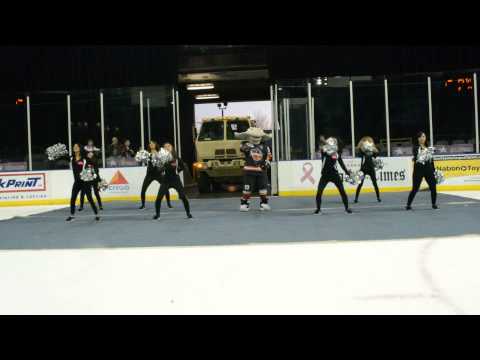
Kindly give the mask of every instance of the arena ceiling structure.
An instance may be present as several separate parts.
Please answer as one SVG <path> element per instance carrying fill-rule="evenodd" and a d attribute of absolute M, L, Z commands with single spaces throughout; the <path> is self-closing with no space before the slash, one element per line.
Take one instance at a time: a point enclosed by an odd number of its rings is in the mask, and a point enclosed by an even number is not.
<path fill-rule="evenodd" d="M 2 92 L 17 91 L 28 91 L 71 90 L 181 84 L 200 76 L 204 79 L 215 79 L 222 87 L 228 99 L 231 93 L 243 89 L 241 97 L 258 97 L 254 89 L 265 88 L 267 84 L 280 79 L 303 78 L 322 76 L 374 75 L 445 71 L 460 69 L 478 68 L 480 61 L 480 48 L 476 46 L 439 46 L 331 45 L 179 45 L 114 45 L 106 46 L 0 46 L 0 65 L 3 74 L 0 88 Z"/>

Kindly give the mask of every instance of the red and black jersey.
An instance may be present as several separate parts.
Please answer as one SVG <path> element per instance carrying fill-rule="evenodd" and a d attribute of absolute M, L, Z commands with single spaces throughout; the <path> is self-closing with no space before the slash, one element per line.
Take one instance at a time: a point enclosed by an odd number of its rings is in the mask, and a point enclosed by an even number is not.
<path fill-rule="evenodd" d="M 269 147 L 265 143 L 255 144 L 248 142 L 244 142 L 241 146 L 240 150 L 245 154 L 245 162 L 244 171 L 255 171 L 260 172 L 264 170 L 266 166 L 267 160 L 270 160 L 271 156 L 271 152 Z"/>
<path fill-rule="evenodd" d="M 74 157 L 72 157 L 72 169 L 75 181 L 81 181 L 80 174 L 84 167 L 86 160 L 83 158 L 79 159 L 81 160 L 76 160 L 76 158 Z"/>
<path fill-rule="evenodd" d="M 76 160 L 76 158 L 72 156 L 72 169 L 74 176 L 74 180 L 77 181 L 84 181 L 80 179 L 80 174 L 84 168 L 88 168 L 88 167 L 92 168 L 97 175 L 97 179 L 99 179 L 99 170 L 98 166 L 96 162 L 89 159 L 81 158 L 80 160 Z"/>

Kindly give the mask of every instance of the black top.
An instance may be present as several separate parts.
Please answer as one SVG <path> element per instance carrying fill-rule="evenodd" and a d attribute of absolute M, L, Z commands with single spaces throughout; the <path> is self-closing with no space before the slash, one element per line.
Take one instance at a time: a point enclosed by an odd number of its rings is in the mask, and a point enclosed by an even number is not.
<path fill-rule="evenodd" d="M 81 181 L 80 174 L 84 167 L 84 163 L 86 166 L 86 159 L 83 157 L 80 158 L 80 160 L 76 160 L 76 158 L 74 154 L 71 159 L 73 175 L 74 175 L 74 179 L 76 182 Z"/>
<path fill-rule="evenodd" d="M 173 160 L 165 165 L 162 173 L 167 181 L 171 181 L 176 180 L 179 175 L 177 174 L 184 170 L 184 165 L 183 161 L 179 158 Z"/>
<path fill-rule="evenodd" d="M 249 142 L 246 142 L 241 145 L 240 149 L 245 155 L 245 164 L 244 171 L 261 171 L 265 168 L 267 160 L 271 153 L 269 148 L 266 144 L 262 143 L 258 144 L 254 144 Z"/>
<path fill-rule="evenodd" d="M 361 149 L 360 148 L 361 164 L 360 170 L 364 172 L 368 172 L 376 170 L 375 169 L 373 159 L 377 157 L 379 155 L 375 152 L 370 153 L 366 153 Z"/>
<path fill-rule="evenodd" d="M 327 175 L 338 175 L 338 172 L 336 166 L 337 160 L 340 165 L 346 174 L 350 175 L 350 173 L 346 167 L 340 154 L 339 153 L 335 153 L 331 155 L 329 155 L 326 153 L 322 151 L 322 161 L 323 165 L 322 170 L 322 176 Z"/>
<path fill-rule="evenodd" d="M 159 168 L 153 165 L 151 160 L 152 158 L 152 153 L 150 153 L 147 163 L 147 175 L 151 176 L 155 176 L 160 175 L 160 173 Z"/>
<path fill-rule="evenodd" d="M 76 160 L 74 154 L 71 158 L 72 168 L 75 182 L 84 181 L 80 179 L 80 174 L 84 168 L 84 162 L 85 164 L 85 168 L 90 167 L 92 167 L 97 175 L 97 178 L 93 181 L 99 181 L 100 177 L 99 172 L 99 168 L 97 162 L 94 160 L 82 157 L 81 158 L 80 160 Z"/>
<path fill-rule="evenodd" d="M 435 168 L 434 163 L 433 156 L 432 159 L 424 164 L 417 162 L 418 157 L 418 153 L 420 149 L 420 147 L 419 145 L 415 145 L 413 148 L 413 156 L 414 166 L 428 167 Z"/>

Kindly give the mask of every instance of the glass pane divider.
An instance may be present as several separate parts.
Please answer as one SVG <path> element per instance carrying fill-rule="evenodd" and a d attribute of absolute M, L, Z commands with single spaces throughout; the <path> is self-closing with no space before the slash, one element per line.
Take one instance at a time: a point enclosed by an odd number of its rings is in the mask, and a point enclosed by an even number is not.
<path fill-rule="evenodd" d="M 143 106 L 143 91 L 139 91 L 139 98 L 140 116 L 140 128 L 141 132 L 140 136 L 141 136 L 140 142 L 142 150 L 143 149 L 145 149 L 144 136 L 144 125 Z"/>
<path fill-rule="evenodd" d="M 27 138 L 28 144 L 28 167 L 29 171 L 32 171 L 32 151 L 31 130 L 31 124 L 30 103 L 30 96 L 25 97 L 27 98 L 27 132 L 28 140 Z"/>
<path fill-rule="evenodd" d="M 429 76 L 427 78 L 428 90 L 428 94 L 429 114 L 429 121 L 430 141 L 430 146 L 433 146 L 434 144 L 433 127 L 433 123 L 432 104 L 431 83 L 431 77 Z"/>
<path fill-rule="evenodd" d="M 351 130 L 352 150 L 352 158 L 355 158 L 356 154 L 355 153 L 355 131 L 354 110 L 354 99 L 353 88 L 353 84 L 352 80 L 349 80 L 350 100 Z"/>
<path fill-rule="evenodd" d="M 474 102 L 475 122 L 475 128 L 476 148 L 476 153 L 479 153 L 479 130 L 478 111 L 478 104 L 477 85 L 477 76 L 476 71 L 473 75 L 474 79 Z"/>
<path fill-rule="evenodd" d="M 104 105 L 103 92 L 100 92 L 100 107 L 101 127 L 101 139 L 102 145 L 101 143 L 102 149 L 102 160 L 103 164 L 102 168 L 106 168 L 106 163 L 105 144 L 105 137 L 104 110 Z"/>
<path fill-rule="evenodd" d="M 390 128 L 389 123 L 390 125 L 389 116 L 389 106 L 388 85 L 388 81 L 385 77 L 384 81 L 385 101 L 385 108 L 386 128 L 387 148 L 387 157 L 391 157 L 390 132 Z"/>
<path fill-rule="evenodd" d="M 69 155 L 71 158 L 72 154 L 72 138 L 71 119 L 71 103 L 70 94 L 68 94 L 66 98 L 67 102 L 67 119 L 68 139 L 68 147 Z M 70 160 L 69 163 L 69 168 L 72 169 L 72 164 Z"/>

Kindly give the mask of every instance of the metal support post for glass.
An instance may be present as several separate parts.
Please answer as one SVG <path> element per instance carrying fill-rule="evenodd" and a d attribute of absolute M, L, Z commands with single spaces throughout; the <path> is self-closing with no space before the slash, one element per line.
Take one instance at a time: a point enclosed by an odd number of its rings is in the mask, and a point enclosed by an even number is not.
<path fill-rule="evenodd" d="M 103 92 L 100 92 L 100 107 L 101 127 L 101 141 L 103 168 L 107 168 L 106 164 L 105 141 L 105 135 L 104 116 L 104 105 Z"/>
<path fill-rule="evenodd" d="M 277 189 L 278 185 L 277 183 L 277 179 L 278 174 L 277 173 L 278 165 L 276 153 L 278 144 L 277 133 L 276 119 L 274 105 L 275 102 L 273 86 L 271 84 L 270 89 L 270 96 L 272 112 L 272 157 L 271 170 L 270 168 L 271 174 L 271 189 L 272 195 L 277 193 Z"/>
<path fill-rule="evenodd" d="M 284 99 L 284 104 L 285 119 L 286 125 L 285 129 L 286 139 L 286 160 L 291 160 L 291 156 L 290 137 L 290 116 L 289 118 L 290 113 L 289 108 L 290 110 L 290 103 L 289 99 Z"/>
<path fill-rule="evenodd" d="M 276 154 L 276 162 L 280 161 L 281 152 L 283 151 L 282 148 L 283 145 L 281 127 L 279 122 L 278 101 L 278 85 L 276 84 L 275 83 L 273 97 L 274 95 L 274 110 L 273 114 L 274 116 L 274 123 L 276 131 L 277 139 Z"/>
<path fill-rule="evenodd" d="M 389 158 L 391 155 L 390 132 L 389 121 L 389 102 L 388 87 L 388 83 L 387 79 L 384 79 L 384 83 L 385 101 L 385 111 L 386 125 L 387 155 Z"/>
<path fill-rule="evenodd" d="M 144 149 L 145 149 L 145 145 L 144 136 L 145 138 L 144 129 L 144 124 L 143 105 L 143 91 L 141 91 L 140 90 L 139 95 L 140 117 L 140 121 L 141 139 L 141 148 Z"/>
<path fill-rule="evenodd" d="M 70 157 L 72 156 L 72 140 L 71 121 L 71 101 L 69 93 L 67 96 L 67 117 L 68 141 L 68 149 Z M 70 160 L 69 164 L 70 170 L 72 167 L 71 161 Z"/>
<path fill-rule="evenodd" d="M 309 81 L 307 85 L 308 97 L 307 102 L 308 106 L 307 108 L 308 118 L 309 140 L 309 145 L 310 159 L 314 160 L 315 152 L 315 130 L 313 114 L 312 107 L 311 86 L 312 85 Z"/>
<path fill-rule="evenodd" d="M 314 99 L 312 96 L 311 101 L 311 112 L 312 124 L 313 142 L 313 146 L 312 159 L 315 159 L 316 157 L 316 146 L 315 148 L 316 142 L 315 121 L 315 112 L 314 103 Z"/>
<path fill-rule="evenodd" d="M 174 133 L 174 137 L 173 142 L 174 140 L 174 146 L 176 150 L 177 148 L 177 138 L 176 133 L 177 135 L 176 124 L 176 109 L 175 102 L 176 104 L 175 97 L 175 90 L 176 89 L 172 88 L 172 99 L 171 106 L 172 104 L 173 121 Z"/>
<path fill-rule="evenodd" d="M 148 131 L 148 141 L 150 141 L 152 139 L 151 134 L 151 128 L 150 111 L 150 98 L 147 98 L 147 113 Z"/>
<path fill-rule="evenodd" d="M 354 159 L 355 155 L 355 141 L 354 114 L 354 105 L 353 100 L 354 102 L 353 88 L 353 84 L 352 80 L 349 80 L 350 98 L 350 111 L 351 117 L 351 131 L 352 151 L 352 156 Z"/>
<path fill-rule="evenodd" d="M 478 89 L 477 84 L 477 74 L 475 73 L 473 74 L 474 78 L 474 101 L 475 121 L 475 129 L 476 153 L 479 153 L 479 129 L 478 110 L 478 98 L 477 93 Z"/>
<path fill-rule="evenodd" d="M 430 146 L 434 146 L 433 125 L 432 105 L 431 86 L 431 77 L 429 76 L 427 78 L 428 88 L 428 92 L 429 112 L 429 125 L 430 137 L 429 142 L 430 140 Z"/>
<path fill-rule="evenodd" d="M 26 97 L 27 105 L 27 134 L 28 140 L 27 138 L 28 144 L 28 167 L 29 171 L 32 171 L 32 157 L 31 128 L 30 108 L 30 97 L 28 96 Z"/>
<path fill-rule="evenodd" d="M 178 90 L 175 91 L 176 99 L 176 107 L 177 115 L 176 117 L 177 121 L 178 141 L 178 145 L 177 143 L 178 148 L 176 150 L 179 158 L 181 158 L 182 154 L 181 147 L 181 130 L 180 123 L 179 104 L 179 99 Z"/>

